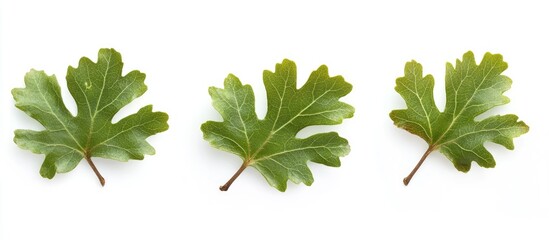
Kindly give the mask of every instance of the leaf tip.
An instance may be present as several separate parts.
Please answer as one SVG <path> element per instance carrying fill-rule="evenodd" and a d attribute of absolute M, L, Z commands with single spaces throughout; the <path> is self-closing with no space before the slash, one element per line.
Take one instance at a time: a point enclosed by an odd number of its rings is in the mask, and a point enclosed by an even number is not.
<path fill-rule="evenodd" d="M 42 165 L 40 169 L 40 175 L 45 178 L 50 179 L 54 179 L 52 178 L 56 175 L 57 169 L 54 162 L 53 163 L 49 161 L 48 160 L 46 156 L 46 159 Z"/>
<path fill-rule="evenodd" d="M 472 59 L 474 62 L 474 55 L 473 51 L 469 50 L 470 51 L 465 52 L 462 57 L 462 59 Z M 491 56 L 491 54 L 487 52 L 485 55 L 486 57 L 486 54 L 490 54 Z"/>
<path fill-rule="evenodd" d="M 523 132 L 523 134 L 529 132 L 530 127 L 525 123 L 525 122 L 521 121 L 518 123 L 522 126 Z"/>
<path fill-rule="evenodd" d="M 277 72 L 282 71 L 280 72 L 287 71 L 294 72 L 294 76 L 295 75 L 296 67 L 297 69 L 296 64 L 294 61 L 287 59 L 282 59 L 284 60 L 280 63 L 277 63 L 275 67 L 275 72 Z"/>
<path fill-rule="evenodd" d="M 121 58 L 121 54 L 113 48 L 101 48 L 99 51 L 98 56 L 100 60 L 103 57 L 111 57 L 113 56 L 117 58 Z"/>
<path fill-rule="evenodd" d="M 227 89 L 232 89 L 242 87 L 242 84 L 238 77 L 231 73 L 225 78 L 224 83 L 224 88 Z"/>
<path fill-rule="evenodd" d="M 282 185 L 276 185 L 278 186 L 270 185 L 276 188 L 279 192 L 285 192 L 287 188 L 286 184 Z"/>
<path fill-rule="evenodd" d="M 416 61 L 415 60 L 411 60 L 405 64 L 404 72 L 405 74 L 404 78 L 411 76 L 417 76 L 422 77 L 423 71 L 422 65 Z M 397 80 L 398 82 L 398 79 Z"/>
<path fill-rule="evenodd" d="M 290 65 L 291 65 L 295 66 L 295 62 L 289 59 L 286 58 L 282 60 L 281 65 L 285 66 Z"/>
<path fill-rule="evenodd" d="M 329 75 L 329 73 L 327 65 L 323 64 L 321 65 L 317 68 L 317 71 L 324 73 L 327 73 L 325 74 Z M 333 78 L 337 78 L 339 77 L 343 78 L 342 77 L 341 75 L 336 75 L 338 76 L 334 76 Z"/>

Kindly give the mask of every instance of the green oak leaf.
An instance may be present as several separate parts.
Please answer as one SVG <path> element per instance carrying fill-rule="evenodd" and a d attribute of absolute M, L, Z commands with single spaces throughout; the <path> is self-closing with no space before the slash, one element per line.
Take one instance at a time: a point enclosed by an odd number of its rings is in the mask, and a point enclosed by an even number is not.
<path fill-rule="evenodd" d="M 113 49 L 100 49 L 97 64 L 85 57 L 81 59 L 77 68 L 69 67 L 67 74 L 67 86 L 78 107 L 77 115 L 73 116 L 66 107 L 61 96 L 60 87 L 54 75 L 49 76 L 42 71 L 32 70 L 25 75 L 25 88 L 14 88 L 12 92 L 17 107 L 46 127 L 44 131 L 24 130 L 19 129 L 15 131 L 14 142 L 20 147 L 46 156 L 40 170 L 41 176 L 51 179 L 58 173 L 68 172 L 75 168 L 82 159 L 87 160 L 103 186 L 105 182 L 90 157 L 98 157 L 123 161 L 131 159 L 143 159 L 145 154 L 155 154 L 155 149 L 144 140 L 150 136 L 168 129 L 168 114 L 161 112 L 152 112 L 152 105 L 145 106 L 136 113 L 128 116 L 113 124 L 112 119 L 119 110 L 144 93 L 148 89 L 144 82 L 145 74 L 138 71 L 132 71 L 125 76 L 121 76 L 123 64 L 120 54 Z"/>
<path fill-rule="evenodd" d="M 312 72 L 308 80 L 300 89 L 296 89 L 296 66 L 294 62 L 285 59 L 281 64 L 277 64 L 275 72 L 264 70 L 263 79 L 267 94 L 268 106 L 266 117 L 262 120 L 258 119 L 255 110 L 255 100 L 253 91 L 250 85 L 243 85 L 237 77 L 231 74 L 225 79 L 224 88 L 210 87 L 209 92 L 213 101 L 213 105 L 223 118 L 223 122 L 208 121 L 201 126 L 205 138 L 213 147 L 236 154 L 242 158 L 243 164 L 235 174 L 220 190 L 226 191 L 237 177 L 249 166 L 259 171 L 265 178 L 269 184 L 280 191 L 285 191 L 288 179 L 297 184 L 302 182 L 309 187 L 313 181 L 313 176 L 307 165 L 307 160 L 333 167 L 341 166 L 339 158 L 348 154 L 350 150 L 347 140 L 341 137 L 334 132 L 316 134 L 304 139 L 296 138 L 296 134 L 305 127 L 315 125 L 331 125 L 340 124 L 344 118 L 351 118 L 355 108 L 338 100 L 352 91 L 352 86 L 340 76 L 330 77 L 326 66 L 322 65 L 317 70 Z"/>
<path fill-rule="evenodd" d="M 495 161 L 493 157 L 484 146 L 485 142 L 490 141 L 501 145 L 511 150 L 515 147 L 512 139 L 528 132 L 529 128 L 523 121 L 518 121 L 518 117 L 512 114 L 492 116 L 479 121 L 475 120 L 477 116 L 495 107 L 509 102 L 509 98 L 501 95 L 511 87 L 511 78 L 500 74 L 508 67 L 501 55 L 486 53 L 481 63 L 477 65 L 472 52 L 468 52 L 463 55 L 463 61 L 457 60 L 455 68 L 447 62 L 446 79 L 446 106 L 443 112 L 439 111 L 434 101 L 433 96 L 434 79 L 431 75 L 423 76 L 422 66 L 414 61 L 408 62 L 405 67 L 405 76 L 397 79 L 395 89 L 404 99 L 408 108 L 393 111 L 389 114 L 395 125 L 423 138 L 429 145 L 427 150 L 411 173 L 403 181 L 406 186 L 428 155 L 433 151 L 438 150 L 451 160 L 456 169 L 463 172 L 470 171 L 472 161 L 483 167 L 495 167 Z"/>

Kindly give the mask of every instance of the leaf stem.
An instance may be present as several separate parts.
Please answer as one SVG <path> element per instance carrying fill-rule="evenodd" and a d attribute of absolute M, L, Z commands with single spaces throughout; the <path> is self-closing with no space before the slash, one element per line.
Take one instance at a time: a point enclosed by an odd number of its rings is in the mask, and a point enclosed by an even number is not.
<path fill-rule="evenodd" d="M 242 165 L 237 171 L 228 181 L 228 182 L 218 188 L 222 191 L 227 191 L 232 184 L 246 168 L 248 165 L 248 161 L 244 161 Z"/>
<path fill-rule="evenodd" d="M 414 175 L 423 163 L 429 154 L 435 149 L 433 146 L 429 146 L 429 147 L 425 153 L 423 155 L 417 164 L 408 176 L 403 179 L 403 182 L 405 186 L 407 186 Z"/>
<path fill-rule="evenodd" d="M 99 172 L 94 163 L 92 162 L 91 157 L 89 154 L 85 154 L 85 158 L 88 163 L 91 167 L 98 178 L 102 186 L 106 185 L 105 184 L 105 180 Z"/>

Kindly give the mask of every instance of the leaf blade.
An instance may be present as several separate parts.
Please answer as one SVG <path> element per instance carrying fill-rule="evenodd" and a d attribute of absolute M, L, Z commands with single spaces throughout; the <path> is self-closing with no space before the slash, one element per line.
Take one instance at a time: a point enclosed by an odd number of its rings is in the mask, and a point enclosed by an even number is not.
<path fill-rule="evenodd" d="M 263 79 L 267 95 L 267 113 L 263 120 L 258 120 L 255 110 L 253 92 L 249 85 L 242 85 L 234 75 L 230 75 L 225 80 L 225 89 L 210 88 L 210 94 L 215 108 L 222 116 L 223 122 L 206 121 L 201 127 L 206 141 L 210 142 L 213 147 L 239 155 L 242 159 L 244 168 L 250 166 L 259 171 L 270 185 L 280 191 L 286 191 L 288 179 L 296 184 L 302 182 L 306 185 L 311 185 L 314 180 L 306 162 L 311 161 L 329 166 L 340 166 L 339 158 L 348 154 L 350 150 L 348 142 L 335 133 L 322 133 L 311 136 L 305 139 L 296 139 L 296 134 L 303 128 L 313 125 L 332 125 L 341 123 L 343 119 L 352 117 L 354 113 L 354 108 L 348 104 L 339 101 L 339 98 L 345 96 L 353 89 L 341 76 L 330 77 L 326 66 L 322 66 L 311 74 L 308 81 L 298 90 L 296 80 L 297 73 L 295 63 L 289 60 L 285 60 L 281 63 L 276 65 L 274 73 L 265 69 L 263 73 Z M 234 179 L 241 173 L 240 169 L 230 181 L 219 189 L 226 191 Z M 244 111 L 238 111 L 241 103 L 246 102 L 246 107 Z"/>
<path fill-rule="evenodd" d="M 508 103 L 510 99 L 502 94 L 511 88 L 511 78 L 501 74 L 508 68 L 501 55 L 497 54 L 486 53 L 478 66 L 471 51 L 463 54 L 463 60 L 457 60 L 455 67 L 449 63 L 447 64 L 446 79 L 446 104 L 444 112 L 440 112 L 432 121 L 427 113 L 439 111 L 432 99 L 434 80 L 430 75 L 423 77 L 422 70 L 410 77 L 411 68 L 422 69 L 420 64 L 413 61 L 407 64 L 405 68 L 405 77 L 397 79 L 396 91 L 402 96 L 407 105 L 407 109 L 394 110 L 389 114 L 395 125 L 423 138 L 429 145 L 429 149 L 439 149 L 454 165 L 457 170 L 464 172 L 470 171 L 472 161 L 483 167 L 494 167 L 496 163 L 494 158 L 484 146 L 484 142 L 492 142 L 502 145 L 510 150 L 514 148 L 513 139 L 529 131 L 528 127 L 523 121 L 519 121 L 517 116 L 510 114 L 502 116 L 492 116 L 479 121 L 474 120 L 477 116 L 495 107 Z M 410 88 L 411 84 L 423 86 L 429 97 L 427 103 L 422 102 L 418 91 Z M 425 158 L 422 158 L 414 170 L 405 180 L 405 185 L 408 182 Z M 427 155 L 432 151 L 427 150 Z M 423 109 L 423 113 L 417 109 Z"/>
<path fill-rule="evenodd" d="M 123 66 L 121 54 L 112 49 L 100 49 L 96 64 L 86 57 L 82 57 L 77 68 L 69 67 L 67 73 L 67 86 L 77 105 L 77 115 L 73 116 L 66 108 L 61 97 L 60 88 L 55 76 L 48 76 L 42 71 L 31 70 L 25 77 L 25 88 L 16 88 L 11 91 L 17 107 L 39 122 L 47 129 L 43 131 L 21 130 L 15 130 L 14 142 L 21 148 L 30 150 L 35 153 L 46 154 L 45 159 L 40 171 L 41 176 L 52 179 L 56 173 L 68 172 L 75 168 L 82 159 L 86 159 L 98 176 L 103 184 L 102 178 L 91 161 L 91 157 L 101 157 L 124 161 L 131 159 L 143 159 L 143 154 L 154 154 L 154 148 L 147 143 L 145 139 L 150 136 L 168 129 L 167 121 L 168 115 L 161 112 L 152 112 L 152 105 L 144 107 L 136 113 L 124 118 L 117 123 L 112 123 L 112 118 L 119 110 L 144 93 L 147 89 L 144 83 L 145 75 L 137 71 L 132 71 L 125 76 L 121 75 Z M 124 154 L 117 150 L 124 150 Z"/>

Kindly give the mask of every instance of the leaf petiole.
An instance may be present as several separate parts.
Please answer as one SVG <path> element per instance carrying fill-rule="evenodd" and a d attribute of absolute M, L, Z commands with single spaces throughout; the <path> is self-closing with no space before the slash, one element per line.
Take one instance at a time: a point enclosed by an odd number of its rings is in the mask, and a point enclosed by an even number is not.
<path fill-rule="evenodd" d="M 248 165 L 248 161 L 244 161 L 242 165 L 237 171 L 228 181 L 228 182 L 218 188 L 222 191 L 227 191 L 232 184 L 246 168 Z"/>
<path fill-rule="evenodd" d="M 423 155 L 417 164 L 408 176 L 403 179 L 403 182 L 405 186 L 407 186 L 414 175 L 423 163 L 428 155 L 435 149 L 433 146 L 429 146 L 429 147 L 425 153 Z"/>
<path fill-rule="evenodd" d="M 106 185 L 105 184 L 105 180 L 99 172 L 95 165 L 91 159 L 91 156 L 89 154 L 85 154 L 85 158 L 88 163 L 93 170 L 96 175 L 98 178 L 102 186 Z"/>

